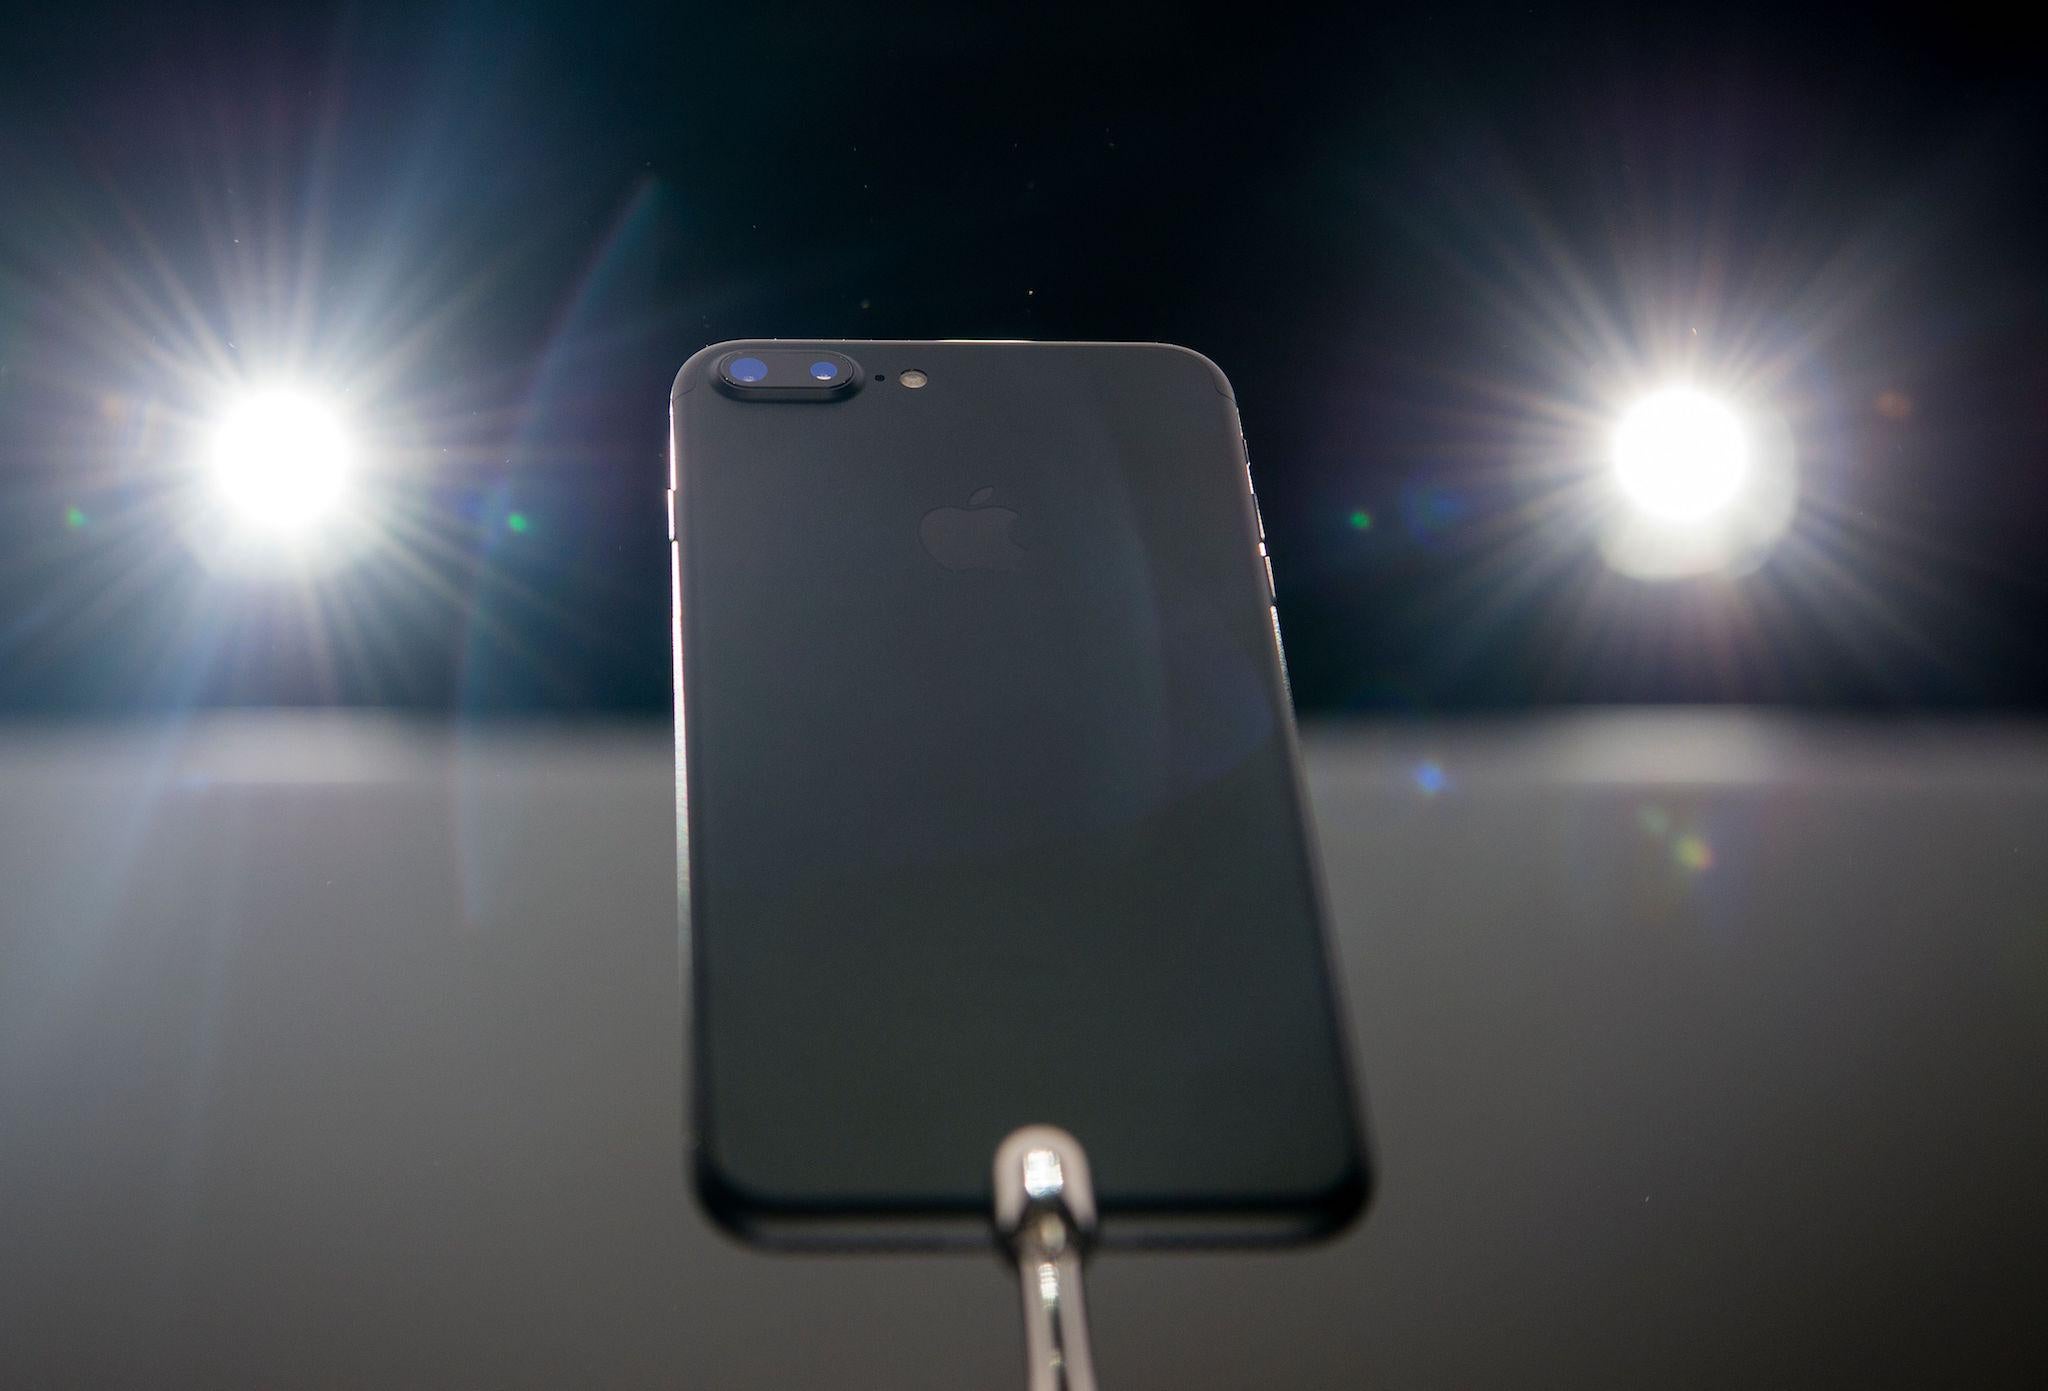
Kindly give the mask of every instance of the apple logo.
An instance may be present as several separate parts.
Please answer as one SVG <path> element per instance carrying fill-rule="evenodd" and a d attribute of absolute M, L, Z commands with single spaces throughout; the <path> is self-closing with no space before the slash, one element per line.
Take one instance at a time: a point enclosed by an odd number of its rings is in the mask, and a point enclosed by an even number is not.
<path fill-rule="evenodd" d="M 939 507 L 925 514 L 918 531 L 924 548 L 938 563 L 950 570 L 1016 570 L 1027 552 L 1011 538 L 1010 529 L 1020 514 L 1009 508 L 989 505 L 995 488 L 986 485 L 969 496 L 967 507 Z"/>

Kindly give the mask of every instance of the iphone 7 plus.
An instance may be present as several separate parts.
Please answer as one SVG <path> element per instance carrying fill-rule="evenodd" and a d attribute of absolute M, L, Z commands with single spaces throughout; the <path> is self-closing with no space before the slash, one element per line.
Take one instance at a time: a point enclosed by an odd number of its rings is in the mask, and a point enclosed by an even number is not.
<path fill-rule="evenodd" d="M 729 1229 L 767 1243 L 914 1246 L 988 1240 L 994 1151 L 1019 1126 L 1050 1123 L 1074 1135 L 1090 1159 L 1104 1244 L 1280 1242 L 1336 1229 L 1364 1204 L 1369 1179 L 1326 947 L 1322 904 L 1262 536 L 1230 383 L 1200 354 L 1156 344 L 760 340 L 719 344 L 693 356 L 673 385 L 670 485 L 683 884 L 692 1016 L 692 1161 L 702 1202 Z"/>

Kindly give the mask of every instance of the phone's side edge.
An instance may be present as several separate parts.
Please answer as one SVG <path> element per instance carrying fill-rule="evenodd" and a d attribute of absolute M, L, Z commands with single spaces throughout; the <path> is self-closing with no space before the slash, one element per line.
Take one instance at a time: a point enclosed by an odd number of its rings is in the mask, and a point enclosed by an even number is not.
<path fill-rule="evenodd" d="M 1274 1236 L 1269 1226 L 1265 1238 L 1254 1242 L 1326 1239 L 1340 1234 L 1360 1219 L 1370 1204 L 1375 1186 L 1376 1167 L 1362 1080 L 1358 1070 L 1343 963 L 1336 949 L 1333 915 L 1288 676 L 1276 592 L 1268 594 L 1273 640 L 1269 650 L 1297 819 L 1322 956 L 1338 1071 L 1346 1098 L 1345 1122 L 1349 1135 L 1350 1168 L 1330 1185 L 1290 1235 Z M 1180 348 L 1206 367 L 1228 405 L 1231 450 L 1241 479 L 1249 532 L 1266 544 L 1263 514 L 1258 506 L 1245 435 L 1235 393 L 1218 364 L 1192 349 Z"/>

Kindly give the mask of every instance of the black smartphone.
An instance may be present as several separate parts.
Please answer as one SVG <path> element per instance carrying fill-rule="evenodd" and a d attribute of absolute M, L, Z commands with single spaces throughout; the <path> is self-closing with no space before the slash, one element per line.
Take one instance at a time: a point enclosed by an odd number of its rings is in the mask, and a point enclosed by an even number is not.
<path fill-rule="evenodd" d="M 1006 1135 L 1026 1124 L 1054 1124 L 1075 1136 L 1091 1162 L 1104 1244 L 1278 1242 L 1335 1230 L 1362 1208 L 1369 1180 L 1324 935 L 1323 907 L 1262 535 L 1230 383 L 1197 352 L 1158 344 L 762 340 L 706 347 L 681 368 L 671 399 L 671 483 L 678 750 L 693 1051 L 694 1174 L 704 1205 L 728 1229 L 773 1244 L 922 1246 L 989 1240 L 992 1157 Z"/>

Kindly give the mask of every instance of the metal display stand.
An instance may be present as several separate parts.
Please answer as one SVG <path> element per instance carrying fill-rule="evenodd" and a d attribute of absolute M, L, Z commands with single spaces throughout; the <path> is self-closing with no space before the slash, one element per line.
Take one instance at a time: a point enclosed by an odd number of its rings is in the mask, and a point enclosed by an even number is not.
<path fill-rule="evenodd" d="M 995 1228 L 1017 1262 L 1026 1338 L 1028 1391 L 1096 1391 L 1082 1283 L 1083 1262 L 1096 1228 L 1096 1208 L 1086 1155 L 1073 1136 L 1053 1126 L 1029 1126 L 1013 1132 L 999 1147 L 994 1160 Z"/>

